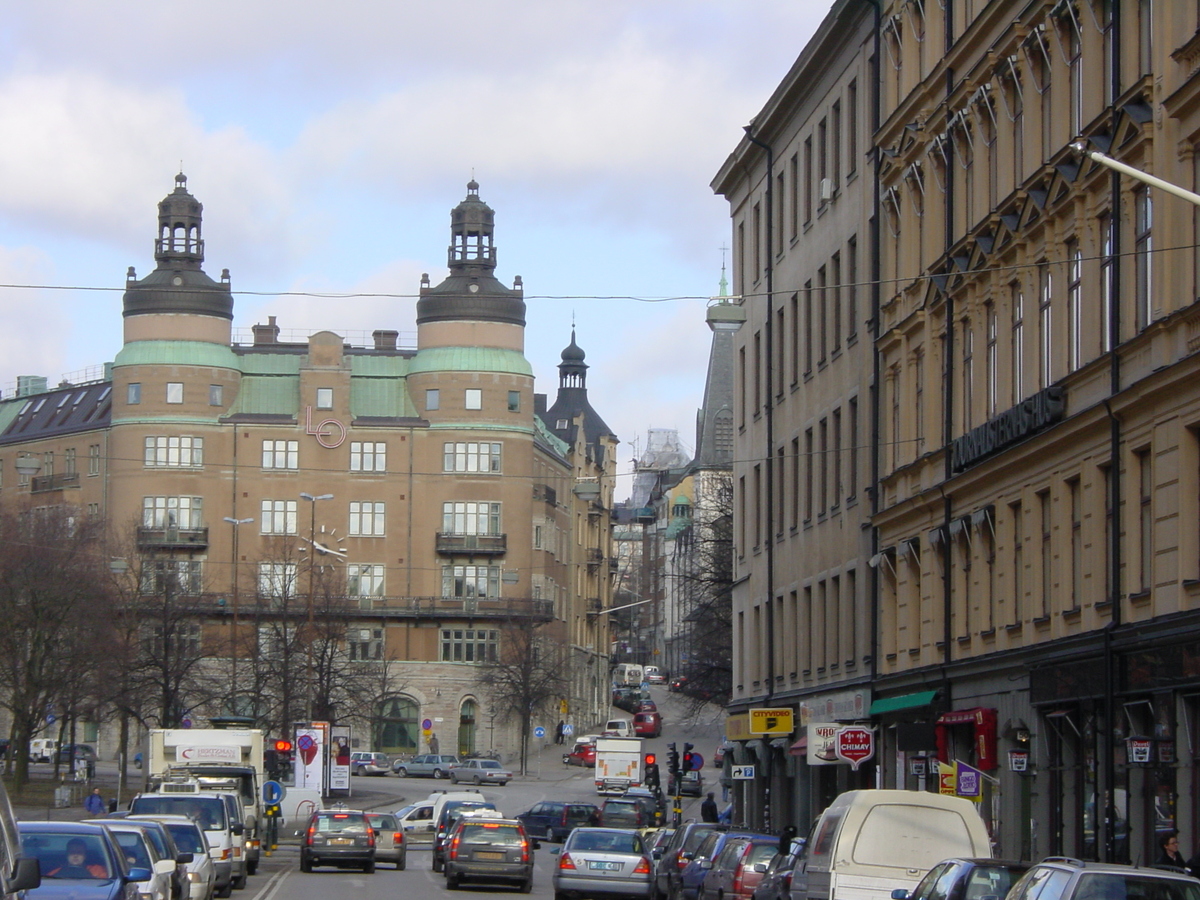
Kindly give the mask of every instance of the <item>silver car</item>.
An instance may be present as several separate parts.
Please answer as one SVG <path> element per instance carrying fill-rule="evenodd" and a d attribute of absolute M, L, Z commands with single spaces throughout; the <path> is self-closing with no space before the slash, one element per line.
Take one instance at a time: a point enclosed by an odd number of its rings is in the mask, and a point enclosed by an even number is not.
<path fill-rule="evenodd" d="M 126 821 L 136 821 L 142 819 L 161 823 L 169 833 L 179 853 L 183 854 L 192 853 L 192 860 L 186 863 L 187 877 L 190 889 L 190 900 L 214 900 L 216 875 L 207 840 L 203 831 L 195 820 L 187 816 L 177 815 L 162 815 L 160 816 L 148 816 L 128 817 Z"/>
<path fill-rule="evenodd" d="M 376 848 L 376 862 L 392 862 L 398 870 L 406 869 L 407 853 L 407 839 L 396 816 L 392 813 L 367 812 L 367 819 L 375 832 Z"/>
<path fill-rule="evenodd" d="M 147 833 L 147 825 L 128 819 L 94 819 L 89 823 L 105 826 L 112 834 L 125 858 L 128 869 L 140 868 L 149 870 L 153 873 L 150 879 L 136 882 L 139 900 L 172 900 L 172 877 L 176 868 L 176 860 L 163 857 Z"/>
<path fill-rule="evenodd" d="M 578 827 L 571 832 L 562 846 L 550 851 L 560 855 L 552 877 L 556 900 L 572 897 L 602 898 L 607 896 L 638 897 L 652 897 L 652 873 L 650 860 L 642 839 L 636 831 L 622 829 Z"/>
<path fill-rule="evenodd" d="M 354 776 L 365 775 L 388 775 L 391 771 L 391 765 L 387 754 L 381 752 L 365 751 L 355 751 L 351 753 L 350 768 L 350 774 Z"/>
<path fill-rule="evenodd" d="M 506 785 L 512 778 L 514 773 L 502 767 L 498 761 L 490 759 L 469 759 L 462 762 L 450 771 L 450 778 L 453 783 L 468 782 L 477 785 L 486 783 L 491 784 Z"/>
<path fill-rule="evenodd" d="M 413 757 L 410 761 L 398 760 L 393 764 L 394 773 L 402 777 L 431 777 L 435 779 L 440 779 L 449 777 L 451 769 L 461 763 L 457 756 L 444 754 L 424 754 Z"/>

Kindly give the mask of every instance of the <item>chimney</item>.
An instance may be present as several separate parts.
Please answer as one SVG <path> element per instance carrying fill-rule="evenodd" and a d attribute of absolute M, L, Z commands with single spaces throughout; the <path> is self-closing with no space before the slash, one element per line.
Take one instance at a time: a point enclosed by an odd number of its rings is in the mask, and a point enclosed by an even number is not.
<path fill-rule="evenodd" d="M 259 346 L 277 344 L 280 330 L 276 323 L 276 316 L 272 315 L 268 316 L 268 325 L 255 324 L 252 328 L 254 339 L 254 345 Z"/>
<path fill-rule="evenodd" d="M 374 340 L 374 346 L 376 351 L 393 351 L 397 350 L 398 331 L 394 330 L 386 330 L 380 329 L 372 332 Z"/>

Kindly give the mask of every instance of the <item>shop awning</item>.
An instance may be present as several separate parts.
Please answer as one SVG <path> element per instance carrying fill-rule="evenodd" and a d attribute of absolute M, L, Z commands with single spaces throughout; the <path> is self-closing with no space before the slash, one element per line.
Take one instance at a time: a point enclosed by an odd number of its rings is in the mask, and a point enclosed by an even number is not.
<path fill-rule="evenodd" d="M 793 756 L 804 757 L 807 753 L 807 735 L 805 735 L 791 745 L 789 749 L 789 755 Z"/>
<path fill-rule="evenodd" d="M 895 697 L 876 699 L 872 703 L 869 711 L 870 715 L 876 715 L 928 706 L 932 703 L 938 694 L 938 690 L 929 690 Z"/>

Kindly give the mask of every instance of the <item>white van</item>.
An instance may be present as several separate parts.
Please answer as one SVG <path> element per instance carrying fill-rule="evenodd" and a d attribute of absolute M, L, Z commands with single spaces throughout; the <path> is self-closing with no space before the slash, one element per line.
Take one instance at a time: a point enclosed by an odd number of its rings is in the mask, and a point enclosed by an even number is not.
<path fill-rule="evenodd" d="M 636 736 L 634 730 L 632 721 L 627 719 L 615 719 L 607 721 L 602 732 L 602 736 L 611 736 L 627 738 L 632 738 Z"/>
<path fill-rule="evenodd" d="M 30 741 L 29 746 L 29 758 L 30 762 L 53 762 L 54 758 L 58 751 L 58 741 L 48 738 L 37 738 Z"/>
<path fill-rule="evenodd" d="M 638 686 L 642 684 L 644 676 L 644 671 L 641 665 L 635 664 L 623 663 L 616 666 L 613 673 L 613 681 L 615 685 L 623 686 L 627 685 Z"/>
<path fill-rule="evenodd" d="M 215 895 L 222 898 L 229 897 L 234 887 L 245 887 L 247 873 L 243 842 L 244 826 L 230 816 L 231 811 L 242 809 L 237 795 L 195 791 L 191 793 L 180 792 L 144 793 L 136 795 L 130 806 L 130 815 L 186 815 L 199 823 L 209 846 L 215 873 Z"/>
<path fill-rule="evenodd" d="M 911 891 L 931 867 L 948 857 L 990 858 L 992 854 L 987 830 L 974 804 L 967 799 L 917 791 L 895 790 L 857 790 L 839 795 L 818 819 L 807 844 L 806 857 L 793 878 L 791 900 L 887 900 L 898 887 Z"/>

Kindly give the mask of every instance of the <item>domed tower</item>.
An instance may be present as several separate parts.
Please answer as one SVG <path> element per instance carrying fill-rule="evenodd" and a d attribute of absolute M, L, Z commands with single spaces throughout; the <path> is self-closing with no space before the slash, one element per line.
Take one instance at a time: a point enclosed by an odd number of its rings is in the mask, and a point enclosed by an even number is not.
<path fill-rule="evenodd" d="M 447 346 L 490 346 L 523 351 L 523 333 L 526 311 L 520 277 L 516 278 L 512 290 L 495 279 L 494 211 L 479 198 L 479 185 L 472 179 L 467 185 L 468 195 L 451 212 L 451 242 L 448 252 L 449 276 L 436 286 L 430 286 L 427 276 L 423 276 L 417 308 L 418 347 Z"/>
<path fill-rule="evenodd" d="M 573 446 L 576 438 L 573 423 L 577 416 L 583 415 L 584 442 L 597 450 L 596 460 L 604 459 L 598 452 L 604 437 L 613 436 L 613 432 L 591 406 L 587 394 L 585 352 L 577 345 L 575 332 L 573 328 L 569 345 L 562 352 L 559 366 L 560 382 L 554 404 L 542 415 L 543 423 L 557 436 Z"/>
<path fill-rule="evenodd" d="M 138 280 L 133 268 L 129 269 L 123 304 L 126 343 L 148 340 L 199 340 L 228 345 L 231 338 L 233 302 L 227 270 L 223 272 L 221 282 L 214 281 L 203 270 L 202 204 L 187 191 L 187 177 L 180 172 L 175 179 L 175 188 L 158 206 L 158 236 L 155 242 L 156 269 L 145 278 Z"/>

